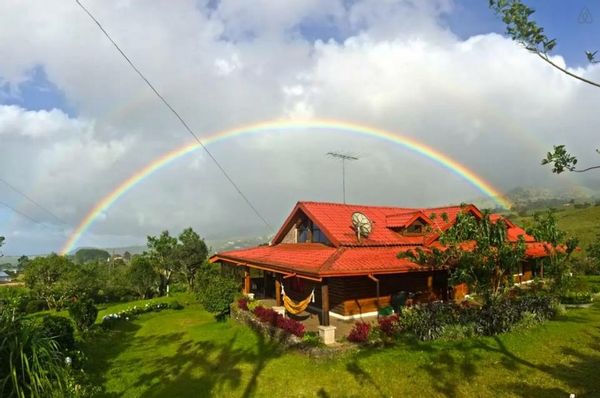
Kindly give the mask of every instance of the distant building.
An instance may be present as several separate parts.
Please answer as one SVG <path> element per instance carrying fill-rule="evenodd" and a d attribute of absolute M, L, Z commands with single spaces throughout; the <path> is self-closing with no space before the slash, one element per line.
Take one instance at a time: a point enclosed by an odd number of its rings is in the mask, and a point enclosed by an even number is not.
<path fill-rule="evenodd" d="M 11 282 L 11 277 L 5 272 L 1 270 L 0 271 L 0 282 Z"/>

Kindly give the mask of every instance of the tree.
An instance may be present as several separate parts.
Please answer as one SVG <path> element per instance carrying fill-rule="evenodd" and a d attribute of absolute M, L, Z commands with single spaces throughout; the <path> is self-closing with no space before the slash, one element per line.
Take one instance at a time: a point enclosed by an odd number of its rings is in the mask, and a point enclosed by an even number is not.
<path fill-rule="evenodd" d="M 3 245 L 5 240 L 5 237 L 4 236 L 0 236 L 0 249 Z M 4 256 L 3 255 L 1 251 L 0 253 L 0 257 Z"/>
<path fill-rule="evenodd" d="M 106 262 L 111 257 L 109 253 L 105 250 L 93 248 L 84 248 L 79 250 L 74 254 L 74 259 L 77 264 L 83 264 L 93 262 L 99 262 L 101 261 Z"/>
<path fill-rule="evenodd" d="M 30 260 L 27 255 L 23 255 L 17 259 L 17 270 L 18 272 L 22 272 L 30 261 Z"/>
<path fill-rule="evenodd" d="M 130 261 L 132 256 L 130 252 L 129 251 L 125 251 L 123 255 L 123 259 L 127 262 L 129 262 Z"/>
<path fill-rule="evenodd" d="M 76 265 L 65 256 L 61 256 L 54 254 L 44 257 L 38 257 L 28 263 L 24 272 L 24 279 L 26 284 L 39 299 L 45 300 L 49 309 L 61 309 L 65 304 L 67 299 L 75 295 L 77 290 L 76 286 L 72 282 L 77 278 L 73 278 L 76 271 Z"/>
<path fill-rule="evenodd" d="M 544 29 L 530 18 L 536 11 L 518 0 L 489 0 L 489 6 L 496 14 L 501 16 L 507 28 L 507 34 L 514 40 L 555 68 L 571 77 L 596 87 L 600 88 L 600 83 L 589 80 L 569 71 L 553 62 L 549 56 L 556 44 L 556 39 L 551 39 L 544 34 Z M 541 160 L 542 165 L 553 164 L 553 173 L 559 174 L 565 171 L 574 172 L 585 172 L 594 169 L 600 169 L 600 165 L 576 170 L 577 158 L 566 151 L 565 145 L 556 145 L 552 152 L 548 152 L 547 157 Z M 600 62 L 595 58 L 598 51 L 585 51 L 586 58 L 591 64 Z"/>
<path fill-rule="evenodd" d="M 131 260 L 129 267 L 126 274 L 126 278 L 129 283 L 131 289 L 137 293 L 139 297 L 143 299 L 147 298 L 158 285 L 160 279 L 148 255 L 135 255 Z"/>
<path fill-rule="evenodd" d="M 149 256 L 160 278 L 159 293 L 162 297 L 162 295 L 168 294 L 171 280 L 175 272 L 179 270 L 180 263 L 177 257 L 177 238 L 170 236 L 169 231 L 163 231 L 158 237 L 152 236 L 147 236 L 147 245 L 149 249 Z"/>
<path fill-rule="evenodd" d="M 512 285 L 512 275 L 517 273 L 525 255 L 525 245 L 522 237 L 516 242 L 510 242 L 507 238 L 507 228 L 504 222 L 492 221 L 488 213 L 484 213 L 483 218 L 479 220 L 469 212 L 462 212 L 457 215 L 455 224 L 440 235 L 440 242 L 443 248 L 433 248 L 427 251 L 420 249 L 399 254 L 399 257 L 407 257 L 419 264 L 428 265 L 436 269 L 445 269 L 449 272 L 449 284 L 467 283 L 471 291 L 479 293 L 485 296 L 496 296 L 506 287 Z"/>
<path fill-rule="evenodd" d="M 178 237 L 180 243 L 177 247 L 177 254 L 181 265 L 180 270 L 186 280 L 189 290 L 193 289 L 197 273 L 205 263 L 208 256 L 208 249 L 204 240 L 191 228 L 187 228 Z"/>
<path fill-rule="evenodd" d="M 554 210 L 551 209 L 544 213 L 538 213 L 534 214 L 534 225 L 526 231 L 533 236 L 539 241 L 548 243 L 551 246 L 546 249 L 547 256 L 539 260 L 538 259 L 542 277 L 549 276 L 554 282 L 556 287 L 560 288 L 563 283 L 565 275 L 569 272 L 569 265 L 568 261 L 571 255 L 577 247 L 578 240 L 567 235 L 565 231 L 561 230 L 558 226 Z"/>

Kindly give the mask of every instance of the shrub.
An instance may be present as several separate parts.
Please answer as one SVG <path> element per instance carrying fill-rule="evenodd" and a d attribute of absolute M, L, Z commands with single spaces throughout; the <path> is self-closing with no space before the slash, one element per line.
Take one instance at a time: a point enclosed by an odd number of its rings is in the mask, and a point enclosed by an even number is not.
<path fill-rule="evenodd" d="M 83 331 L 88 330 L 95 322 L 98 314 L 98 310 L 91 299 L 81 299 L 69 305 L 69 313 L 72 318 L 73 319 L 78 330 Z"/>
<path fill-rule="evenodd" d="M 420 305 L 412 308 L 403 310 L 400 319 L 400 324 L 401 328 L 413 334 L 421 340 L 431 340 L 439 338 L 442 334 L 446 325 L 457 322 L 461 315 L 459 306 L 451 304 L 446 304 L 438 302 Z"/>
<path fill-rule="evenodd" d="M 363 322 L 356 322 L 353 328 L 350 332 L 347 338 L 350 342 L 359 343 L 365 343 L 368 341 L 371 330 L 371 325 L 367 323 Z"/>
<path fill-rule="evenodd" d="M 46 301 L 37 299 L 30 299 L 32 300 L 28 300 L 25 306 L 24 311 L 27 313 L 33 313 L 46 310 L 48 309 Z"/>
<path fill-rule="evenodd" d="M 240 310 L 247 311 L 249 310 L 248 305 L 248 299 L 245 297 L 239 298 L 237 303 Z"/>
<path fill-rule="evenodd" d="M 285 318 L 278 314 L 277 321 L 277 327 L 283 330 L 285 333 L 294 335 L 301 338 L 304 336 L 305 330 L 304 326 L 302 323 L 290 318 Z"/>
<path fill-rule="evenodd" d="M 399 316 L 396 314 L 384 317 L 380 317 L 378 320 L 378 327 L 382 334 L 389 338 L 396 337 L 401 331 L 399 319 Z"/>
<path fill-rule="evenodd" d="M 31 326 L 37 329 L 41 335 L 49 339 L 53 339 L 62 351 L 72 351 L 75 347 L 74 329 L 70 319 L 60 316 L 47 315 L 33 321 Z"/>
<path fill-rule="evenodd" d="M 266 308 L 262 306 L 258 306 L 253 310 L 253 314 L 262 322 L 283 330 L 286 334 L 292 334 L 302 338 L 305 332 L 304 327 L 302 323 L 290 318 L 286 318 L 270 308 Z"/>
<path fill-rule="evenodd" d="M 534 314 L 538 319 L 540 321 L 553 318 L 556 314 L 556 305 L 558 303 L 555 297 L 548 295 L 541 295 L 539 294 L 535 295 L 529 294 L 531 295 L 525 295 L 517 299 L 515 303 L 521 313 L 528 312 Z"/>
<path fill-rule="evenodd" d="M 491 299 L 483 305 L 479 313 L 476 327 L 479 334 L 491 336 L 509 331 L 521 318 L 521 311 L 518 305 L 514 305 L 511 300 L 504 298 L 499 298 L 495 299 Z"/>
<path fill-rule="evenodd" d="M 323 345 L 321 339 L 317 333 L 313 332 L 306 332 L 303 337 L 302 339 L 302 343 L 307 346 L 312 347 L 318 347 Z"/>
<path fill-rule="evenodd" d="M 184 307 L 182 304 L 175 300 L 168 304 L 168 309 L 177 310 L 183 309 Z"/>
<path fill-rule="evenodd" d="M 17 316 L 14 320 L 12 313 L 7 313 L 0 307 L 0 359 L 0 397 L 46 397 L 63 396 L 68 372 L 65 367 L 64 358 L 59 349 L 57 342 L 44 336 L 38 328 L 32 326 L 30 322 L 25 322 Z"/>
<path fill-rule="evenodd" d="M 564 304 L 587 304 L 592 302 L 592 296 L 590 292 L 585 292 L 569 291 L 560 296 L 560 302 Z"/>
<path fill-rule="evenodd" d="M 446 325 L 444 329 L 440 338 L 448 340 L 460 340 L 473 337 L 477 335 L 476 326 L 474 322 L 470 322 L 465 324 L 452 324 Z"/>
<path fill-rule="evenodd" d="M 228 311 L 230 305 L 233 301 L 235 296 L 239 290 L 239 283 L 233 274 L 223 273 L 219 270 L 214 268 L 208 270 L 202 275 L 197 285 L 198 297 L 200 302 L 207 311 L 214 313 L 223 313 Z"/>
<path fill-rule="evenodd" d="M 537 314 L 527 311 L 526 311 L 521 314 L 522 315 L 520 321 L 513 327 L 516 329 L 529 329 L 538 325 L 541 321 L 537 315 Z"/>
<path fill-rule="evenodd" d="M 253 314 L 263 323 L 267 323 L 273 326 L 277 326 L 277 319 L 279 314 L 270 308 L 266 308 L 262 306 L 259 306 L 254 309 Z"/>

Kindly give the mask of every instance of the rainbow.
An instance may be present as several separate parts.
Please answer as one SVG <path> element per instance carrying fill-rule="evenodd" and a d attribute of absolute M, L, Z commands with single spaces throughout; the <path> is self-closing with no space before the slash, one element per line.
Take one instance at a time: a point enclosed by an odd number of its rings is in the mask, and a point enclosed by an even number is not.
<path fill-rule="evenodd" d="M 435 149 L 420 142 L 413 138 L 396 134 L 385 130 L 355 123 L 323 119 L 313 119 L 309 120 L 276 120 L 247 125 L 217 132 L 207 137 L 203 137 L 203 144 L 207 145 L 242 135 L 277 130 L 322 129 L 351 132 L 374 137 L 398 144 L 418 154 L 422 155 L 462 178 L 484 194 L 490 197 L 501 207 L 509 209 L 512 204 L 503 195 L 488 182 L 455 160 Z M 201 148 L 200 143 L 194 142 L 165 153 L 151 162 L 122 182 L 112 191 L 95 204 L 73 231 L 61 250 L 61 254 L 66 254 L 73 250 L 80 238 L 91 226 L 98 217 L 129 191 L 157 171 L 184 156 Z"/>

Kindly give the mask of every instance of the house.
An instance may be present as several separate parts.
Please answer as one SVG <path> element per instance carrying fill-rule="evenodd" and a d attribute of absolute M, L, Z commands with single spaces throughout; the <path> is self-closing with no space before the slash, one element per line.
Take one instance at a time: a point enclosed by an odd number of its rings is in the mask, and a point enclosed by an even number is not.
<path fill-rule="evenodd" d="M 331 317 L 345 320 L 377 314 L 378 309 L 389 305 L 393 297 L 401 292 L 403 296 L 410 294 L 416 302 L 445 299 L 465 293 L 463 286 L 453 291 L 448 289 L 446 270 L 435 270 L 398 257 L 399 252 L 439 245 L 440 233 L 453 225 L 459 212 L 469 212 L 481 220 L 482 212 L 473 205 L 453 206 L 434 208 L 404 208 L 316 202 L 298 202 L 269 245 L 248 248 L 217 253 L 210 258 L 211 263 L 220 263 L 226 267 L 238 267 L 244 274 L 243 292 L 276 299 L 277 306 L 281 305 L 283 293 L 294 302 L 309 302 L 307 310 L 320 314 L 320 325 L 328 326 Z M 521 282 L 533 278 L 533 258 L 546 256 L 546 247 L 509 220 L 494 214 L 491 221 L 506 223 L 508 239 L 516 242 L 521 235 L 525 238 L 527 258 L 517 278 Z"/>
<path fill-rule="evenodd" d="M 5 282 L 11 282 L 11 277 L 7 273 L 2 270 L 0 270 L 0 283 Z"/>

